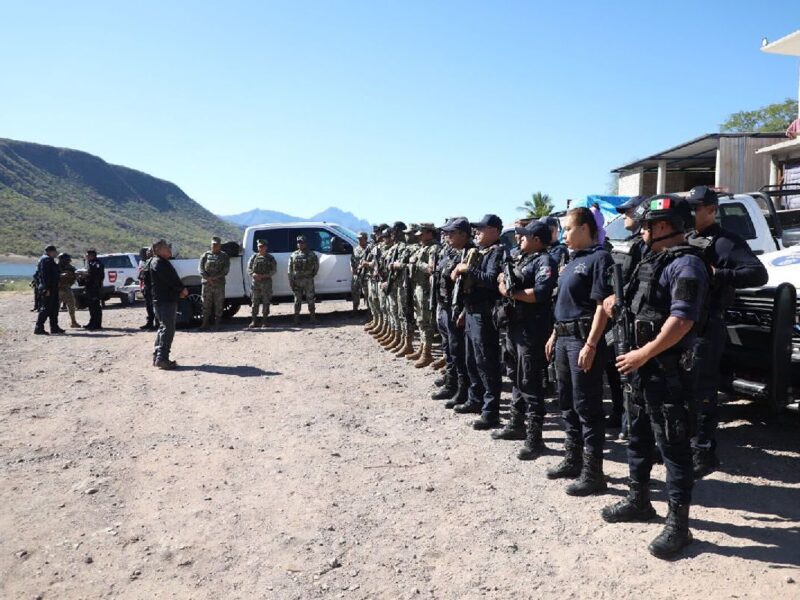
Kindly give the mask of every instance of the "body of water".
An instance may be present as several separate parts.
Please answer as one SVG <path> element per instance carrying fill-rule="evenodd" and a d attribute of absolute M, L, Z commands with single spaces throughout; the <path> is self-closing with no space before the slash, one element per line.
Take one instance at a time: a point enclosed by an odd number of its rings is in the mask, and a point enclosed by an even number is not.
<path fill-rule="evenodd" d="M 31 263 L 8 263 L 0 262 L 0 278 L 7 277 L 32 277 L 36 269 L 37 264 Z"/>

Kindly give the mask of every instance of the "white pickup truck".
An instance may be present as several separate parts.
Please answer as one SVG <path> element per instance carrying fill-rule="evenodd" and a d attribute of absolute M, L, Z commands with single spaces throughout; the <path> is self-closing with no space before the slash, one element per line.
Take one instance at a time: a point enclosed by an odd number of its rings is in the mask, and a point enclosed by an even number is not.
<path fill-rule="evenodd" d="M 234 242 L 223 244 L 223 250 L 227 251 L 231 258 L 225 289 L 226 301 L 224 316 L 229 317 L 235 314 L 241 306 L 250 304 L 251 284 L 247 271 L 247 265 L 252 255 L 257 252 L 256 243 L 260 238 L 266 240 L 269 252 L 276 258 L 277 272 L 273 280 L 273 302 L 285 301 L 293 298 L 288 279 L 288 261 L 291 254 L 296 248 L 296 236 L 305 234 L 309 248 L 318 255 L 320 268 L 315 281 L 316 299 L 349 298 L 351 282 L 350 258 L 357 241 L 357 234 L 337 224 L 322 222 L 298 222 L 292 223 L 266 224 L 246 227 L 241 244 Z M 174 259 L 172 263 L 181 279 L 189 290 L 193 306 L 193 318 L 198 319 L 202 312 L 201 283 L 198 258 L 192 259 Z"/>
<path fill-rule="evenodd" d="M 104 302 L 113 297 L 119 298 L 122 304 L 127 306 L 134 303 L 139 289 L 138 278 L 139 255 L 132 253 L 114 253 L 98 255 L 98 260 L 103 264 L 105 271 L 105 277 L 100 300 Z M 85 289 L 76 283 L 73 288 L 77 303 L 80 309 L 85 305 L 84 299 Z"/>

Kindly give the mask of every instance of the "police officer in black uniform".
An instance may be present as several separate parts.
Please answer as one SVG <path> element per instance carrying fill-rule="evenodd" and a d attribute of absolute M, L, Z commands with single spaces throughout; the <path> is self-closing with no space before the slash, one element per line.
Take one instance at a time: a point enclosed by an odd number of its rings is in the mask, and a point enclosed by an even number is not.
<path fill-rule="evenodd" d="M 40 300 L 34 334 L 41 335 L 47 335 L 44 326 L 45 321 L 49 321 L 50 333 L 61 334 L 66 332 L 58 325 L 59 307 L 59 300 L 58 287 L 60 276 L 60 269 L 55 260 L 58 251 L 54 245 L 48 245 L 39 260 L 37 266 L 36 276 Z"/>
<path fill-rule="evenodd" d="M 608 273 L 613 261 L 609 253 L 598 244 L 598 230 L 594 215 L 587 207 L 569 210 L 565 232 L 566 243 L 574 254 L 559 276 L 557 296 L 554 313 L 556 324 L 545 349 L 548 360 L 555 355 L 559 402 L 565 427 L 564 458 L 557 466 L 547 471 L 548 479 L 580 477 L 565 489 L 569 495 L 584 496 L 605 490 L 607 486 L 602 470 L 603 452 L 605 437 L 605 417 L 603 409 L 603 373 L 606 349 L 604 333 L 608 318 L 601 303 L 611 294 Z"/>
<path fill-rule="evenodd" d="M 651 250 L 637 268 L 630 283 L 625 290 L 625 302 L 634 317 L 634 349 L 616 359 L 621 374 L 637 373 L 630 423 L 628 457 L 630 477 L 628 498 L 602 509 L 602 517 L 609 522 L 649 521 L 657 515 L 649 500 L 649 484 L 654 455 L 654 440 L 661 452 L 667 472 L 666 483 L 669 509 L 664 529 L 647 548 L 657 558 L 671 558 L 692 541 L 688 519 L 693 484 L 692 459 L 690 441 L 694 418 L 694 347 L 698 323 L 702 323 L 709 282 L 709 269 L 696 249 L 686 244 L 683 231 L 691 222 L 691 209 L 686 201 L 675 196 L 661 195 L 650 199 L 642 223 L 644 240 Z M 607 311 L 613 304 L 613 298 L 606 302 Z"/>
<path fill-rule="evenodd" d="M 551 242 L 547 251 L 555 259 L 558 270 L 569 261 L 569 250 L 565 244 L 558 238 L 559 234 L 560 224 L 558 218 L 553 216 L 545 216 L 540 218 L 540 221 L 549 227 L 551 234 Z"/>
<path fill-rule="evenodd" d="M 499 334 L 496 323 L 496 308 L 500 298 L 497 281 L 502 268 L 505 250 L 500 240 L 502 221 L 497 215 L 486 214 L 480 222 L 469 224 L 477 230 L 476 241 L 478 247 L 476 264 L 472 267 L 462 262 L 453 269 L 451 276 L 454 282 L 459 276 L 466 276 L 470 284 L 469 291 L 464 294 L 464 308 L 457 320 L 457 326 L 464 325 L 466 338 L 466 365 L 470 383 L 467 401 L 455 406 L 454 410 L 459 413 L 478 413 L 482 416 L 471 424 L 475 430 L 485 430 L 495 427 L 499 422 L 499 404 L 502 384 Z"/>
<path fill-rule="evenodd" d="M 724 311 L 734 300 L 735 289 L 763 286 L 768 281 L 768 274 L 764 266 L 753 253 L 747 243 L 738 235 L 721 227 L 716 221 L 719 200 L 716 192 L 705 186 L 697 186 L 690 191 L 687 200 L 695 208 L 695 231 L 688 236 L 689 243 L 701 249 L 707 262 L 711 265 L 713 273 L 709 298 L 708 321 L 697 340 L 696 352 L 698 380 L 697 394 L 700 414 L 697 436 L 692 441 L 695 479 L 699 479 L 714 471 L 718 465 L 715 434 L 718 423 L 717 395 L 719 386 L 720 363 L 726 340 L 726 330 L 724 320 Z"/>
<path fill-rule="evenodd" d="M 518 454 L 519 460 L 533 460 L 543 452 L 542 429 L 546 412 L 544 399 L 543 376 L 546 365 L 544 346 L 552 331 L 552 298 L 558 275 L 557 261 L 546 251 L 550 240 L 550 228 L 540 221 L 532 221 L 524 227 L 517 227 L 515 231 L 520 237 L 520 252 L 513 264 L 499 276 L 499 291 L 507 303 L 508 319 L 508 334 L 516 360 L 512 381 L 512 401 L 509 421 L 503 429 L 492 434 L 494 439 L 525 440 L 525 444 Z"/>
<path fill-rule="evenodd" d="M 85 259 L 87 271 L 82 281 L 85 287 L 86 301 L 90 317 L 89 321 L 83 328 L 92 331 L 102 329 L 102 316 L 101 297 L 102 289 L 105 277 L 104 267 L 97 257 L 97 253 L 95 249 L 91 248 L 86 251 Z"/>

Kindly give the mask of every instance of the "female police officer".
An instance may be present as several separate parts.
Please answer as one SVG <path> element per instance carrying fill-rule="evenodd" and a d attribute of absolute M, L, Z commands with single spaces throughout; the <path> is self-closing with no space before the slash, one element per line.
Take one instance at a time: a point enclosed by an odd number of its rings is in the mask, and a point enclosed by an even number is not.
<path fill-rule="evenodd" d="M 692 540 L 688 527 L 688 515 L 693 483 L 691 437 L 695 386 L 694 365 L 695 324 L 702 321 L 709 284 L 709 272 L 699 250 L 687 245 L 684 239 L 684 231 L 691 221 L 691 213 L 686 200 L 671 196 L 657 196 L 649 200 L 643 219 L 643 239 L 651 250 L 638 266 L 626 291 L 625 303 L 634 315 L 635 348 L 617 358 L 616 364 L 621 373 L 631 376 L 636 370 L 637 376 L 631 408 L 628 452 L 630 491 L 627 498 L 602 510 L 602 517 L 609 522 L 648 521 L 656 516 L 649 499 L 649 483 L 654 454 L 653 441 L 658 444 L 667 471 L 666 486 L 669 499 L 669 510 L 664 530 L 649 545 L 650 552 L 660 558 L 671 558 Z M 606 300 L 606 309 L 610 311 L 614 298 Z"/>
<path fill-rule="evenodd" d="M 603 375 L 605 346 L 604 333 L 608 318 L 602 307 L 603 300 L 610 295 L 609 270 L 613 262 L 611 255 L 597 243 L 597 226 L 594 216 L 589 209 L 581 207 L 569 211 L 565 228 L 565 242 L 575 254 L 560 275 L 555 310 L 555 327 L 545 347 L 547 358 L 555 355 L 558 378 L 558 396 L 565 427 L 564 460 L 554 468 L 547 471 L 548 478 L 580 478 L 565 489 L 569 495 L 582 496 L 605 490 L 607 486 L 602 472 L 602 456 L 605 433 L 603 402 Z"/>

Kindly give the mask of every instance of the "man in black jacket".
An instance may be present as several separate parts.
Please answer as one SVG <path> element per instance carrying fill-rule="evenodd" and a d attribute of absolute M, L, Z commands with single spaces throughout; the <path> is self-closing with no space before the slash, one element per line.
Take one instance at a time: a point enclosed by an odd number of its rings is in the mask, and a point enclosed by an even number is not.
<path fill-rule="evenodd" d="M 60 277 L 60 270 L 55 261 L 57 250 L 54 245 L 48 245 L 38 263 L 36 275 L 40 301 L 34 334 L 41 335 L 47 335 L 43 325 L 49 318 L 50 332 L 58 335 L 66 332 L 58 326 L 59 304 L 58 286 Z"/>
<path fill-rule="evenodd" d="M 178 364 L 169 358 L 172 343 L 175 335 L 178 301 L 188 295 L 188 291 L 183 284 L 170 261 L 172 255 L 171 248 L 163 238 L 152 245 L 153 257 L 150 264 L 150 280 L 154 311 L 159 325 L 154 347 L 153 365 L 161 369 L 168 370 L 176 368 Z"/>
<path fill-rule="evenodd" d="M 85 257 L 87 265 L 87 270 L 83 280 L 83 284 L 85 288 L 87 306 L 90 316 L 89 322 L 83 328 L 92 331 L 102 329 L 102 318 L 101 295 L 105 277 L 104 267 L 97 257 L 97 253 L 95 249 L 91 248 L 86 251 Z"/>

